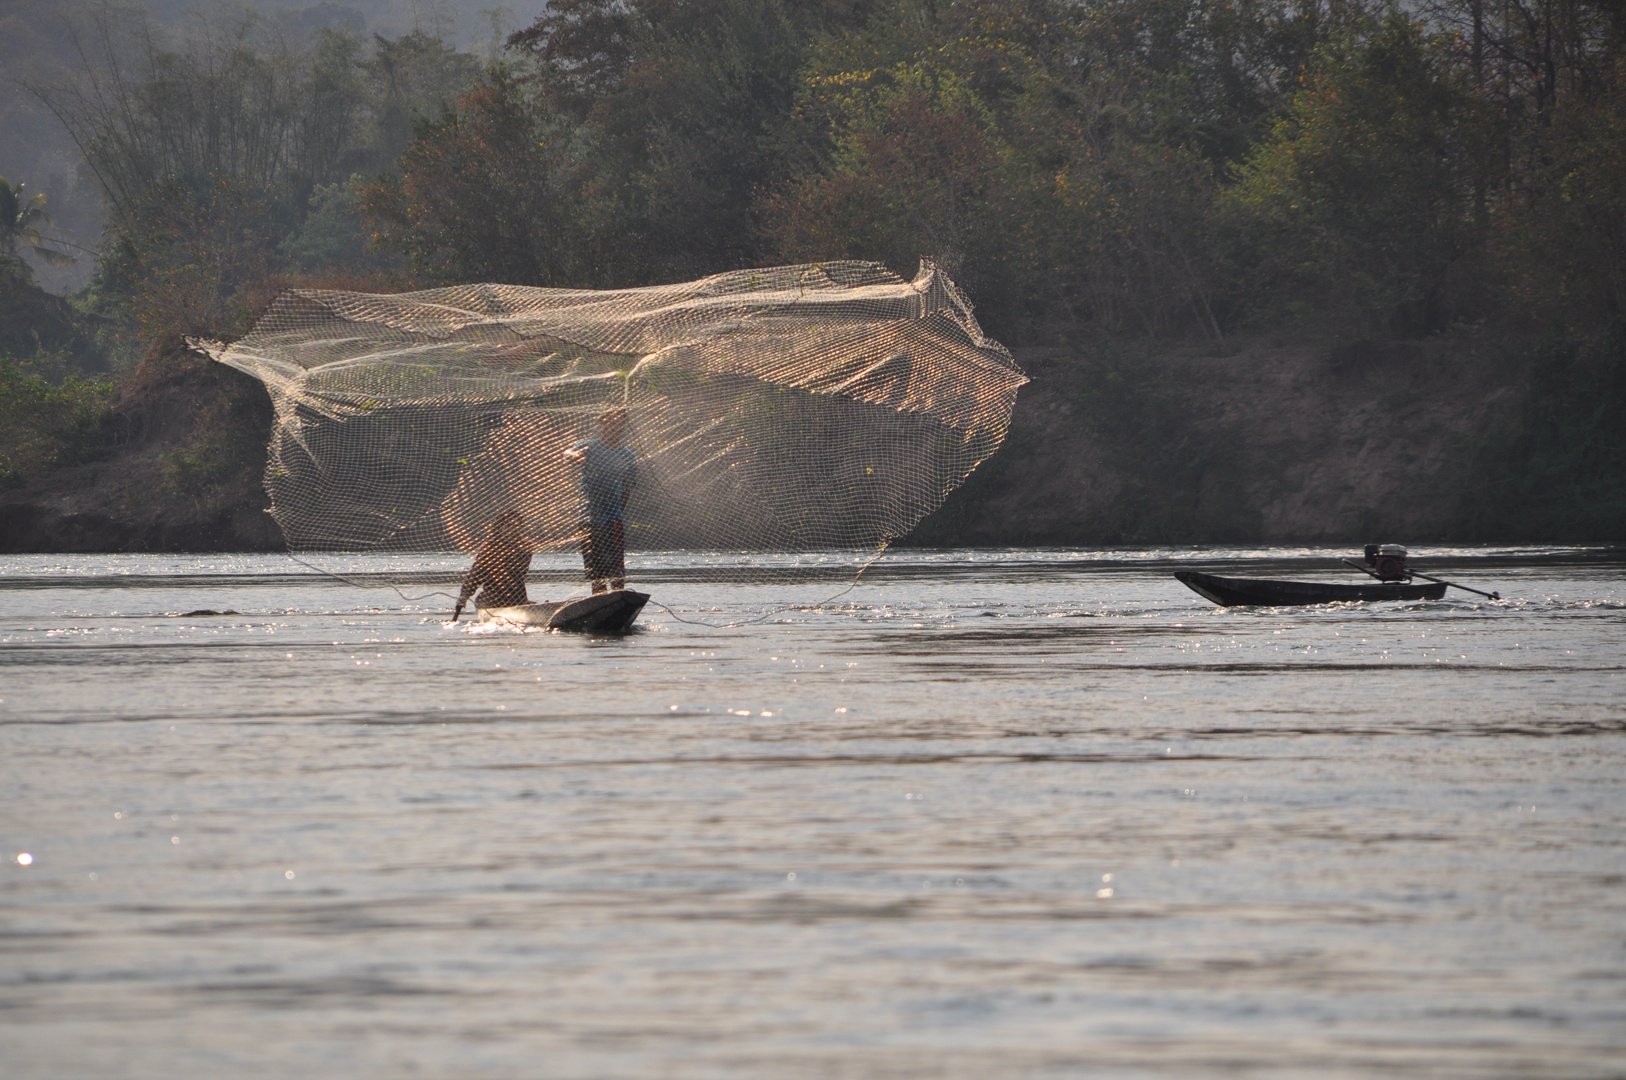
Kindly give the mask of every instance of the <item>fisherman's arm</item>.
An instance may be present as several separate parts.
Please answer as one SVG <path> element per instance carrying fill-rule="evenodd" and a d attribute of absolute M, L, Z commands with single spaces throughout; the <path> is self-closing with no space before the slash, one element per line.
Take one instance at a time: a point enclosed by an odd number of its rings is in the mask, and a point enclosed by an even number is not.
<path fill-rule="evenodd" d="M 467 602 L 478 590 L 485 575 L 484 552 L 482 551 L 476 558 L 473 565 L 465 576 L 454 609 L 453 622 L 458 619 Z"/>

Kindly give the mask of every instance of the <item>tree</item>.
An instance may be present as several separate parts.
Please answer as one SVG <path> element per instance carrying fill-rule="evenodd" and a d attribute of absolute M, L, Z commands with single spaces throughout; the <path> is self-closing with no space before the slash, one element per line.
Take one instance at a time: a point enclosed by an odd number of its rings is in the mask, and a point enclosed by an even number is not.
<path fill-rule="evenodd" d="M 1225 200 L 1237 241 L 1236 264 L 1253 269 L 1256 296 L 1287 289 L 1359 320 L 1371 320 L 1403 334 L 1427 333 L 1448 324 L 1467 289 L 1452 295 L 1454 275 L 1485 238 L 1476 198 L 1488 175 L 1486 119 L 1450 38 L 1430 35 L 1418 22 L 1393 14 L 1363 33 L 1340 35 L 1318 48 L 1285 115 L 1243 163 Z"/>
<path fill-rule="evenodd" d="M 400 175 L 382 175 L 360 186 L 361 205 L 376 244 L 403 253 L 418 276 L 431 281 L 490 281 L 534 285 L 580 284 L 581 277 L 570 219 L 572 166 L 570 129 L 556 124 L 506 67 L 494 67 L 484 82 L 433 120 L 421 119 L 400 163 Z"/>
<path fill-rule="evenodd" d="M 1542 133 L 1541 153 L 1535 166 L 1523 172 L 1521 199 L 1498 216 L 1506 276 L 1515 290 L 1521 313 L 1544 320 L 1569 319 L 1593 323 L 1626 318 L 1626 81 L 1591 94 L 1566 96 L 1552 110 L 1551 122 Z"/>
<path fill-rule="evenodd" d="M 25 184 L 19 183 L 14 187 L 4 178 L 0 178 L 0 256 L 26 267 L 17 256 L 19 248 L 25 249 L 31 254 L 52 265 L 64 265 L 76 261 L 73 257 L 51 246 L 43 231 L 54 223 L 45 208 L 46 200 L 43 193 L 27 193 Z"/>
<path fill-rule="evenodd" d="M 210 177 L 195 181 L 169 180 L 153 185 L 125 218 L 105 256 L 98 284 L 120 298 L 132 323 L 136 345 L 147 345 L 187 334 L 229 338 L 245 333 L 254 315 L 282 287 L 276 268 L 274 236 L 265 202 L 253 187 L 230 177 Z"/>
<path fill-rule="evenodd" d="M 825 169 L 794 179 L 762 205 L 766 226 L 783 254 L 795 259 L 864 258 L 881 261 L 907 276 L 922 255 L 957 273 L 969 254 L 989 254 L 990 203 L 997 198 L 1004 147 L 998 137 L 990 111 L 957 73 L 916 63 L 820 84 L 817 89 L 830 91 L 821 108 L 833 117 L 833 150 Z"/>
<path fill-rule="evenodd" d="M 415 131 L 397 179 L 382 178 L 367 188 L 365 203 L 379 241 L 406 253 L 423 276 L 439 280 L 497 276 L 519 283 L 619 286 L 683 279 L 757 263 L 766 255 L 753 212 L 753 194 L 776 179 L 781 165 L 767 135 L 792 107 L 796 76 L 809 42 L 825 24 L 821 9 L 776 0 L 564 0 L 510 40 L 518 53 L 511 64 L 494 66 L 480 85 Z"/>
<path fill-rule="evenodd" d="M 1033 259 L 1032 278 L 1048 273 L 1046 292 L 1052 310 L 1109 331 L 1166 334 L 1196 329 L 1219 341 L 1223 339 L 1209 265 L 1212 261 L 1212 208 L 1218 188 L 1210 163 L 1190 145 L 1172 145 L 1120 129 L 1115 113 L 1105 121 L 1104 128 L 1079 141 L 1019 233 L 1021 249 Z"/>

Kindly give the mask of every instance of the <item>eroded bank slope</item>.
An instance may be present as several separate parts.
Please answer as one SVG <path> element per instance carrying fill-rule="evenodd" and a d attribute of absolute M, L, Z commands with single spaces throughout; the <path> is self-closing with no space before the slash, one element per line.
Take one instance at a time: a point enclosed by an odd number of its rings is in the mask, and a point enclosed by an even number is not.
<path fill-rule="evenodd" d="M 265 511 L 269 504 L 260 484 L 272 412 L 266 392 L 256 381 L 176 346 L 156 353 L 116 385 L 98 425 L 80 435 L 84 442 L 70 464 L 28 476 L 23 485 L 0 492 L 0 550 L 24 552 L 281 550 L 281 532 Z"/>
<path fill-rule="evenodd" d="M 1626 539 L 1626 376 L 1619 349 L 1500 339 L 1464 333 L 1415 342 L 1324 343 L 1265 336 L 1237 339 L 1224 348 L 1136 341 L 1016 351 L 1034 381 L 1023 390 L 1004 448 L 906 541 L 925 545 L 1100 545 L 1163 543 L 1598 541 Z M 150 358 L 116 390 L 89 461 L 47 472 L 0 494 L 0 548 L 9 551 L 154 551 L 271 550 L 282 546 L 260 485 L 271 413 L 264 390 L 252 380 L 177 347 Z"/>
<path fill-rule="evenodd" d="M 1626 358 L 1617 338 L 1593 342 L 1534 337 L 1521 341 L 1466 331 L 1420 341 L 1322 341 L 1261 335 L 1233 340 L 1225 349 L 1138 342 L 1018 352 L 1034 382 L 1023 390 L 1006 446 L 909 539 L 911 543 L 982 545 L 1303 542 L 1357 543 L 1384 538 L 1407 542 L 1608 541 L 1626 535 Z"/>

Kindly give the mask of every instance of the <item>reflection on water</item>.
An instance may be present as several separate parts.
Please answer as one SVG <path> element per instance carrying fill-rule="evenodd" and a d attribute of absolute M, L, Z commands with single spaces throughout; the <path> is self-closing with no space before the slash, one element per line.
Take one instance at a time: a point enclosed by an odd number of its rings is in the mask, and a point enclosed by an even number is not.
<path fill-rule="evenodd" d="M 870 568 L 851 592 L 820 606 L 857 568 L 850 558 L 768 557 L 797 583 L 766 588 L 679 555 L 645 557 L 638 581 L 687 621 L 648 608 L 637 634 L 608 640 L 444 625 L 449 602 L 348 585 L 276 556 L 10 556 L 0 563 L 0 1051 L 9 1076 L 763 1076 L 1250 1075 L 1618 1076 L 1626 1046 L 1626 554 L 1615 550 L 1423 549 L 1416 563 L 1509 599 L 1218 610 L 1169 576 L 1175 567 L 1340 580 L 1335 551 L 895 552 Z M 367 585 L 386 580 L 417 596 L 456 582 L 461 557 L 322 555 L 308 561 Z M 540 595 L 571 568 L 539 560 Z"/>

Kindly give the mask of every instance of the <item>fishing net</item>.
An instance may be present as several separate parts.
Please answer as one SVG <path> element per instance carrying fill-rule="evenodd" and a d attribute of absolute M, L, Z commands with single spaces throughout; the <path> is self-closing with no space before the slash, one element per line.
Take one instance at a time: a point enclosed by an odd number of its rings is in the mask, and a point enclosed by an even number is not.
<path fill-rule="evenodd" d="M 476 284 L 392 295 L 297 289 L 281 296 L 247 336 L 233 344 L 199 343 L 214 358 L 263 381 L 276 409 L 265 480 L 274 516 L 292 550 L 477 550 L 498 517 L 517 511 L 536 551 L 580 551 L 594 515 L 579 446 L 604 437 L 605 419 L 624 411 L 622 442 L 632 461 L 622 516 L 629 571 L 636 580 L 639 553 L 877 551 L 931 513 L 1002 441 L 1023 376 L 1004 347 L 983 334 L 960 290 L 929 262 L 908 282 L 874 262 L 838 262 L 733 272 L 669 286 L 597 291 Z"/>

